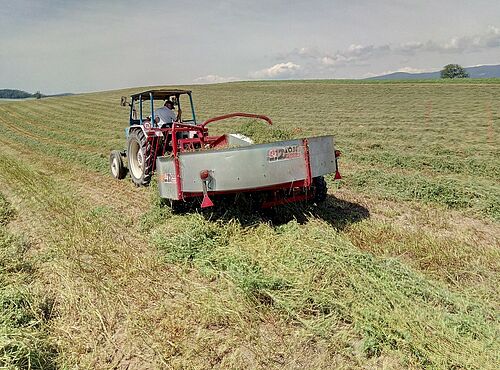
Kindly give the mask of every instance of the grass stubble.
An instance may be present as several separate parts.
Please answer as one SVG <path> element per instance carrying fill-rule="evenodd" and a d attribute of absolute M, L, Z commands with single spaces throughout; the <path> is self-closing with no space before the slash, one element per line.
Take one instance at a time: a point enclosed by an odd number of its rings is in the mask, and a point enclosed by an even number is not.
<path fill-rule="evenodd" d="M 201 117 L 244 110 L 270 114 L 276 124 L 271 137 L 284 138 L 333 133 L 343 154 L 341 166 L 345 180 L 338 185 L 329 178 L 330 196 L 323 206 L 279 210 L 279 217 L 254 215 L 234 208 L 222 216 L 196 213 L 173 215 L 155 198 L 155 189 L 134 189 L 129 182 L 111 182 L 106 167 L 107 150 L 121 147 L 120 126 L 126 126 L 126 113 L 116 105 L 124 91 L 43 100 L 39 102 L 2 104 L 0 125 L 8 134 L 1 138 L 0 179 L 3 191 L 19 213 L 2 240 L 2 261 L 2 273 L 29 303 L 29 328 L 2 318 L 2 330 L 25 333 L 2 337 L 28 344 L 14 356 L 4 351 L 2 361 L 13 367 L 32 353 L 58 367 L 106 368 L 389 368 L 492 368 L 499 362 L 498 323 L 498 146 L 488 127 L 495 126 L 499 113 L 494 104 L 486 114 L 481 107 L 499 94 L 498 84 L 343 84 L 319 82 L 245 83 L 194 87 Z M 23 233 L 37 244 L 31 249 L 14 237 L 11 231 Z M 241 130 L 259 140 L 266 140 L 251 123 Z M 50 315 L 45 314 L 44 297 L 51 297 Z M 20 131 L 15 128 L 25 114 L 29 122 Z M 29 270 L 11 267 L 20 257 Z M 106 126 L 92 117 L 104 111 Z M 214 129 L 226 131 L 239 120 Z M 2 211 L 2 218 L 11 218 L 10 211 Z M 24 342 L 23 335 L 37 340 Z M 94 128 L 100 135 L 88 135 Z"/>
<path fill-rule="evenodd" d="M 30 244 L 21 237 L 11 233 L 6 226 L 15 216 L 14 210 L 4 196 L 0 193 L 0 351 L 0 368 L 11 368 L 54 369 L 57 350 L 49 334 L 49 322 L 52 312 L 52 302 L 50 297 L 45 296 L 39 286 L 33 281 L 37 273 L 37 261 L 29 255 Z"/>

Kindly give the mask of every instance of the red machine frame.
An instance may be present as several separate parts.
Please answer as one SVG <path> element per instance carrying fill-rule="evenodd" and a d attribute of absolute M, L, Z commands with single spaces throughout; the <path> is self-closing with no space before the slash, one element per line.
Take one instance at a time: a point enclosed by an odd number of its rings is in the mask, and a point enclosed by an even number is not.
<path fill-rule="evenodd" d="M 271 119 L 264 115 L 237 112 L 211 118 L 198 125 L 185 124 L 181 122 L 174 122 L 171 128 L 153 128 L 147 123 L 141 127 L 146 134 L 150 150 L 154 152 L 149 157 L 153 162 L 151 168 L 155 170 L 157 156 L 164 156 L 167 151 L 170 137 L 171 154 L 174 160 L 178 199 L 182 199 L 202 196 L 207 197 L 216 194 L 231 194 L 237 191 L 215 192 L 207 191 L 205 195 L 203 192 L 183 192 L 182 185 L 181 170 L 178 157 L 178 153 L 194 151 L 200 148 L 208 149 L 218 147 L 227 144 L 226 135 L 216 136 L 208 136 L 207 124 L 235 117 L 257 118 L 263 120 L 272 125 Z M 272 199 L 266 200 L 261 204 L 261 208 L 269 208 L 277 205 L 308 200 L 314 197 L 314 191 L 309 191 L 313 182 L 310 163 L 308 140 L 302 139 L 304 150 L 304 158 L 307 170 L 307 174 L 304 180 L 264 187 L 239 190 L 237 192 L 265 192 L 272 193 Z M 196 137 L 190 138 L 178 138 L 178 133 L 196 131 Z M 340 179 L 341 177 L 337 169 L 334 179 Z M 339 156 L 341 152 L 335 151 L 335 159 Z M 280 194 L 280 191 L 288 191 L 288 194 Z M 213 203 L 208 199 L 207 207 Z M 161 138 L 164 143 L 160 149 Z M 204 181 L 202 172 L 199 177 Z"/>

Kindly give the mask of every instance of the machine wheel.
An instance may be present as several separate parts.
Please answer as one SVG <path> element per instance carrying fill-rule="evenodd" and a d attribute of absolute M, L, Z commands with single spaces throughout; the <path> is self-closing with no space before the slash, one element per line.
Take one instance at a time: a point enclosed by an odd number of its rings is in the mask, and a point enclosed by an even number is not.
<path fill-rule="evenodd" d="M 166 198 L 162 198 L 162 206 L 169 208 L 170 208 L 173 214 L 180 214 L 194 210 L 196 207 L 200 202 L 200 201 L 194 198 L 188 198 L 188 200 L 187 201 L 183 200 L 175 200 Z"/>
<path fill-rule="evenodd" d="M 125 178 L 127 171 L 123 163 L 122 157 L 120 151 L 115 150 L 110 153 L 110 155 L 109 159 L 111 175 L 116 179 L 121 179 Z"/>
<path fill-rule="evenodd" d="M 151 145 L 146 136 L 142 130 L 135 130 L 130 133 L 128 140 L 128 150 L 127 154 L 128 160 L 128 166 L 132 180 L 137 186 L 148 186 L 151 180 L 153 172 L 153 152 L 151 149 Z"/>
<path fill-rule="evenodd" d="M 326 200 L 327 194 L 327 184 L 323 176 L 319 176 L 312 179 L 312 185 L 314 193 L 314 198 L 313 196 L 312 201 L 315 203 L 320 203 Z"/>
<path fill-rule="evenodd" d="M 189 206 L 182 200 L 173 200 L 169 199 L 167 203 L 171 210 L 173 214 L 180 214 L 188 210 L 189 208 Z"/>

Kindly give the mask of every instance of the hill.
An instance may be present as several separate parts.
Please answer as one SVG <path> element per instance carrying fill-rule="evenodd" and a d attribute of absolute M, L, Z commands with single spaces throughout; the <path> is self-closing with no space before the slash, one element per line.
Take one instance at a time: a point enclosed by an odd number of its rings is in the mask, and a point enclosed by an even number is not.
<path fill-rule="evenodd" d="M 413 73 L 401 72 L 397 72 L 379 76 L 371 77 L 366 80 L 398 80 L 413 79 L 417 80 L 422 79 L 440 79 L 440 70 L 435 72 Z M 500 78 L 500 65 L 482 65 L 484 66 L 466 67 L 465 69 L 469 74 L 471 78 Z"/>
<path fill-rule="evenodd" d="M 230 112 L 245 111 L 270 115 L 276 128 L 300 137 L 333 134 L 342 153 L 339 165 L 343 178 L 340 182 L 327 175 L 329 193 L 325 203 L 308 206 L 284 207 L 260 214 L 244 208 L 244 198 L 217 211 L 174 214 L 159 201 L 155 181 L 150 188 L 136 188 L 129 179 L 115 181 L 108 172 L 109 151 L 124 148 L 130 108 L 120 106 L 120 97 L 148 89 L 142 88 L 0 104 L 0 368 L 190 369 L 497 369 L 499 352 L 500 210 L 500 165 L 498 128 L 500 81 L 469 80 L 466 84 L 413 82 L 321 81 L 251 82 L 181 87 L 192 89 L 199 120 Z M 210 126 L 211 133 L 237 132 L 242 119 Z"/>

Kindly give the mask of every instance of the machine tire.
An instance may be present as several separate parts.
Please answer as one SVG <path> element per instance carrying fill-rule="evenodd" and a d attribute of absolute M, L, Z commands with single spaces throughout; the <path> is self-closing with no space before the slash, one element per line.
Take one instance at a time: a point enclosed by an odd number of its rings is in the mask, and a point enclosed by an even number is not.
<path fill-rule="evenodd" d="M 153 150 L 151 150 L 151 145 L 146 136 L 142 130 L 135 130 L 130 132 L 127 148 L 128 167 L 132 180 L 136 186 L 148 186 L 151 180 L 153 172 L 153 161 L 151 157 L 154 155 Z"/>
<path fill-rule="evenodd" d="M 319 176 L 312 179 L 312 185 L 314 193 L 314 198 L 313 196 L 312 201 L 315 203 L 320 203 L 326 200 L 327 194 L 327 184 L 323 176 Z"/>
<path fill-rule="evenodd" d="M 182 200 L 175 200 L 169 199 L 167 203 L 171 210 L 173 214 L 180 214 L 186 212 L 189 208 L 189 206 Z"/>
<path fill-rule="evenodd" d="M 112 176 L 116 179 L 124 179 L 126 175 L 127 171 L 127 170 L 123 163 L 122 156 L 120 152 L 120 151 L 115 150 L 110 153 L 109 161 L 110 165 L 110 171 Z"/>
<path fill-rule="evenodd" d="M 201 200 L 197 197 L 193 198 L 189 198 L 185 200 L 164 199 L 164 205 L 170 208 L 173 214 L 181 214 L 193 211 L 200 208 L 199 207 Z"/>

